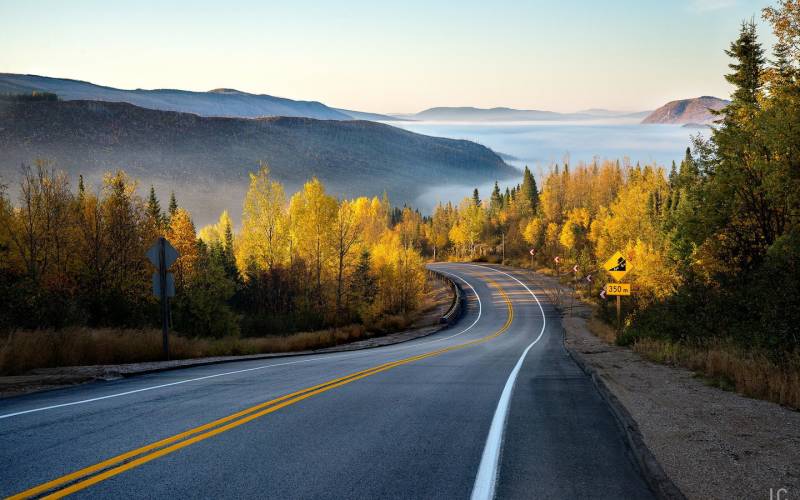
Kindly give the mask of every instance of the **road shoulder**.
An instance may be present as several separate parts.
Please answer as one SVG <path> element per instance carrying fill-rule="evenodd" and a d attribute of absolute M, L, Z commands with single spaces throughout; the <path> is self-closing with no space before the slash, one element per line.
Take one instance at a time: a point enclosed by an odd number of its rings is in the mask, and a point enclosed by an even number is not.
<path fill-rule="evenodd" d="M 590 333 L 587 327 L 588 308 L 580 308 L 564 319 L 566 348 L 595 381 L 600 391 L 615 409 L 619 421 L 625 426 L 635 454 L 664 497 L 709 498 L 768 498 L 770 493 L 785 488 L 793 498 L 800 492 L 800 413 L 769 402 L 752 399 L 706 385 L 689 370 L 648 362 L 629 349 L 609 344 Z M 680 492 L 672 491 L 669 482 L 673 483 Z M 663 470 L 667 478 L 658 477 Z"/>

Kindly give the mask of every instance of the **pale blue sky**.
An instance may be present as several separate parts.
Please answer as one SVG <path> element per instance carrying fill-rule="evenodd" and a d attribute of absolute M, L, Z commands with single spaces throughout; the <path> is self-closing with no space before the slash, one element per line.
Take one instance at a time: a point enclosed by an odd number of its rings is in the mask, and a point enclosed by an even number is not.
<path fill-rule="evenodd" d="M 0 72 L 30 73 L 80 79 L 122 88 L 178 88 L 203 91 L 222 86 L 298 99 L 319 100 L 333 106 L 375 112 L 415 112 L 431 106 L 503 106 L 570 111 L 593 107 L 634 110 L 651 109 L 669 100 L 702 95 L 728 96 L 729 89 L 722 76 L 729 63 L 723 51 L 736 35 L 740 21 L 759 13 L 770 0 L 628 0 L 434 1 L 225 1 L 22 1 L 0 0 Z M 764 42 L 773 40 L 766 27 L 760 22 Z"/>

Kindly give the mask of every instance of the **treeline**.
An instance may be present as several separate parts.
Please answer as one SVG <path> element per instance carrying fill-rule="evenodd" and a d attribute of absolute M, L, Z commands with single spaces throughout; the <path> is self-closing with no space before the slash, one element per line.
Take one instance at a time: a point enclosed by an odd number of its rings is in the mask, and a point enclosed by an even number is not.
<path fill-rule="evenodd" d="M 287 201 L 281 184 L 271 179 L 266 165 L 252 175 L 243 211 L 242 232 L 235 235 L 228 213 L 223 213 L 218 224 L 201 229 L 198 236 L 190 213 L 178 205 L 173 192 L 167 209 L 163 211 L 152 187 L 148 199 L 138 196 L 136 182 L 121 171 L 107 174 L 98 192 L 86 188 L 81 176 L 74 191 L 66 175 L 41 160 L 32 168 L 23 168 L 17 202 L 12 204 L 7 186 L 0 186 L 0 332 L 21 328 L 60 328 L 71 325 L 127 327 L 141 327 L 155 324 L 159 316 L 151 285 L 152 268 L 144 254 L 158 236 L 165 236 L 181 254 L 172 268 L 176 282 L 176 297 L 172 300 L 173 328 L 188 335 L 210 336 L 283 334 L 361 322 L 373 329 L 396 326 L 419 306 L 426 282 L 419 248 L 403 235 L 402 224 L 392 224 L 388 200 L 369 199 L 339 200 L 327 194 L 322 183 L 314 179 Z"/>
<path fill-rule="evenodd" d="M 656 165 L 639 166 L 609 162 L 555 166 L 545 177 L 541 192 L 536 191 L 532 176 L 526 167 L 523 184 L 502 194 L 496 186 L 488 200 L 481 200 L 477 191 L 458 206 L 438 206 L 425 229 L 440 256 L 499 259 L 504 236 L 506 256 L 525 263 L 530 247 L 536 250 L 536 265 L 554 267 L 554 256 L 562 257 L 561 273 L 569 272 L 577 262 L 581 281 L 588 273 L 594 274 L 593 297 L 609 278 L 599 267 L 618 249 L 628 257 L 634 269 L 625 279 L 633 284 L 634 295 L 626 301 L 626 327 L 619 341 L 626 344 L 647 337 L 700 346 L 722 341 L 749 351 L 763 352 L 778 361 L 800 351 L 800 237 L 798 226 L 800 206 L 800 7 L 796 2 L 782 1 L 777 8 L 766 8 L 763 15 L 772 25 L 777 41 L 771 62 L 766 59 L 753 22 L 743 23 L 739 37 L 727 52 L 732 59 L 727 80 L 735 87 L 731 104 L 722 110 L 708 140 L 697 136 L 680 165 L 673 163 L 668 172 Z"/>
<path fill-rule="evenodd" d="M 23 102 L 37 102 L 46 101 L 50 102 L 59 100 L 58 95 L 53 93 L 40 91 L 31 91 L 33 92 L 20 94 L 21 93 L 0 93 L 0 101 Z"/>

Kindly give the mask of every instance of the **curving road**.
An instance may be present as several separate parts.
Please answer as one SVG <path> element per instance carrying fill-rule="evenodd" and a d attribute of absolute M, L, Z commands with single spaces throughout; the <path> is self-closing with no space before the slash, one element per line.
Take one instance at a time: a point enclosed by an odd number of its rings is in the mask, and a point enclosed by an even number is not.
<path fill-rule="evenodd" d="M 196 367 L 0 400 L 0 496 L 75 495 L 100 498 L 266 497 L 271 498 L 647 498 L 653 497 L 630 459 L 612 415 L 588 379 L 563 349 L 559 317 L 524 277 L 498 268 L 468 264 L 437 264 L 433 267 L 462 282 L 468 306 L 459 323 L 434 335 L 401 344 L 360 351 Z"/>

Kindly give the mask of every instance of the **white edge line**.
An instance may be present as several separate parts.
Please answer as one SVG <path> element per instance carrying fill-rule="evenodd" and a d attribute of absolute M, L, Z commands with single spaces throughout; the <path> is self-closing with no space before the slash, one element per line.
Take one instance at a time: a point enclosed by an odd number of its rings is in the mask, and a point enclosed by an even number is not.
<path fill-rule="evenodd" d="M 230 375 L 237 374 L 269 368 L 324 360 L 328 361 L 334 359 L 339 360 L 365 354 L 361 351 L 343 356 L 338 356 L 342 353 L 330 353 L 333 355 L 325 355 L 301 360 L 265 365 L 244 369 L 226 372 L 188 379 L 102 396 L 76 401 L 42 407 L 0 415 L 0 420 L 16 416 L 94 402 L 173 386 Z M 466 332 L 475 326 L 481 317 L 482 309 L 480 298 L 472 285 L 462 278 L 448 273 L 444 273 L 459 279 L 467 285 L 473 292 L 478 300 L 478 316 L 468 327 L 454 335 L 402 347 L 394 352 L 454 338 Z"/>
<path fill-rule="evenodd" d="M 536 339 L 524 350 L 510 374 L 503 389 L 492 420 L 471 495 L 471 500 L 493 500 L 499 469 L 499 463 L 502 444 L 511 398 L 516 380 L 525 358 L 530 349 L 542 338 L 546 325 L 545 315 L 541 303 L 534 293 L 523 283 L 514 276 L 499 270 L 483 266 L 466 264 L 495 271 L 511 278 L 524 287 L 536 300 L 542 315 L 542 328 Z"/>

